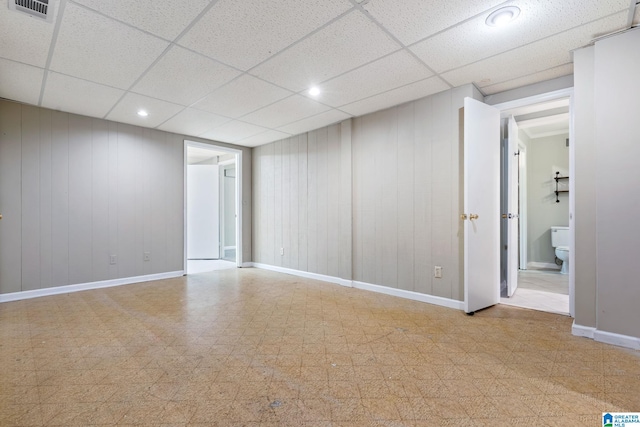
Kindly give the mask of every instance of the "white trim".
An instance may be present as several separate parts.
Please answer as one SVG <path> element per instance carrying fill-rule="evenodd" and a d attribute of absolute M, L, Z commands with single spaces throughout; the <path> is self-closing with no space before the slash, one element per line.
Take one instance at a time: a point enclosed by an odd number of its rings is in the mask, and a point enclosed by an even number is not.
<path fill-rule="evenodd" d="M 598 342 L 619 346 L 636 350 L 640 350 L 640 337 L 635 337 L 603 331 L 593 327 L 588 327 L 576 324 L 574 320 L 572 327 L 572 335 L 577 336 L 584 337 L 592 339 Z"/>
<path fill-rule="evenodd" d="M 253 267 L 268 270 L 296 276 L 308 278 L 327 282 L 336 284 L 347 287 L 352 287 L 352 280 L 342 279 L 337 277 L 318 274 L 271 265 L 252 262 L 254 263 L 247 263 L 252 265 Z"/>
<path fill-rule="evenodd" d="M 186 272 L 187 262 L 187 146 L 203 148 L 235 154 L 236 174 L 236 255 L 236 267 L 243 267 L 243 246 L 242 237 L 243 211 L 242 213 L 243 200 L 242 185 L 243 161 L 242 150 L 214 144 L 216 142 L 206 143 L 184 139 L 184 160 L 183 164 L 184 172 L 184 206 L 183 210 L 184 228 L 184 233 L 183 264 Z"/>
<path fill-rule="evenodd" d="M 162 273 L 101 281 L 55 287 L 33 290 L 4 294 L 0 294 L 0 303 L 47 296 L 70 293 L 81 291 L 118 286 L 146 282 L 174 278 L 179 277 L 184 275 L 184 271 L 174 271 L 172 272 Z"/>
<path fill-rule="evenodd" d="M 532 262 L 528 262 L 527 265 L 527 269 L 552 269 L 560 271 L 561 267 L 556 264 L 552 263 Z"/>
<path fill-rule="evenodd" d="M 459 310 L 464 310 L 464 302 L 441 297 L 424 294 L 416 292 L 398 289 L 355 281 L 353 281 L 353 287 L 359 289 L 380 293 L 436 305 Z"/>
<path fill-rule="evenodd" d="M 572 335 L 582 337 L 591 338 L 589 339 L 594 339 L 594 335 L 596 328 L 593 327 L 589 327 L 576 324 L 574 319 L 574 321 L 572 327 Z"/>
<path fill-rule="evenodd" d="M 244 268 L 250 268 L 254 267 L 253 263 L 251 262 L 245 262 L 239 267 Z"/>
<path fill-rule="evenodd" d="M 596 329 L 594 333 L 594 340 L 596 341 L 637 350 L 640 350 L 640 338 L 603 331 Z"/>

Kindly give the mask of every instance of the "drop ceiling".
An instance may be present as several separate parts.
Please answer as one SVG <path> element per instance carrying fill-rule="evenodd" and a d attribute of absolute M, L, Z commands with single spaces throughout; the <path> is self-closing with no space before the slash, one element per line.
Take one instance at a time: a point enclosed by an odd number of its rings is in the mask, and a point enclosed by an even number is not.
<path fill-rule="evenodd" d="M 259 145 L 472 82 L 486 95 L 573 73 L 571 50 L 588 45 L 596 37 L 628 28 L 639 21 L 634 0 L 526 0 L 518 1 L 480 0 L 267 0 L 138 0 L 50 0 L 54 15 L 51 23 L 0 6 L 0 97 L 38 106 L 250 147 Z M 522 11 L 519 18 L 503 29 L 485 25 L 486 16 L 503 5 L 517 5 Z M 322 90 L 316 98 L 307 93 L 313 84 Z M 138 109 L 148 110 L 148 117 L 137 116 Z"/>

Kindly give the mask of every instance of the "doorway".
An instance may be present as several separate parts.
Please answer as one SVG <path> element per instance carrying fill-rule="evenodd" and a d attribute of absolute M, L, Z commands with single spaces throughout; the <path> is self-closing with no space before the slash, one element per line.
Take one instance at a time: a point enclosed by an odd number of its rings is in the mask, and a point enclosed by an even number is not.
<path fill-rule="evenodd" d="M 544 311 L 573 315 L 574 300 L 573 263 L 573 226 L 572 215 L 574 203 L 572 194 L 573 180 L 567 179 L 561 182 L 562 189 L 557 193 L 555 172 L 559 172 L 562 177 L 572 177 L 574 157 L 572 141 L 572 88 L 493 106 L 500 110 L 503 122 L 501 186 L 502 223 L 501 228 L 501 303 Z M 561 274 L 551 239 L 551 226 L 568 226 L 569 274 Z"/>
<path fill-rule="evenodd" d="M 241 200 L 240 193 L 240 179 L 236 179 L 236 172 L 241 170 L 241 151 L 219 146 L 185 140 L 184 171 L 185 182 L 184 191 L 185 222 L 184 237 L 184 274 L 193 274 L 225 269 L 234 268 L 241 265 L 241 251 L 236 242 L 240 242 L 241 231 L 239 226 L 241 214 L 237 201 Z"/>

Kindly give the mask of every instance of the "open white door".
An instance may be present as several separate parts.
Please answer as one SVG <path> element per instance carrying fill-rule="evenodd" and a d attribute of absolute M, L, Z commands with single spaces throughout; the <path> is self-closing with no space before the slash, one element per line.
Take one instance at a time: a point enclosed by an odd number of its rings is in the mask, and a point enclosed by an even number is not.
<path fill-rule="evenodd" d="M 508 217 L 507 236 L 508 240 L 507 247 L 507 288 L 508 296 L 512 297 L 518 285 L 518 256 L 519 246 L 518 242 L 519 222 L 519 196 L 518 194 L 519 176 L 518 135 L 518 127 L 514 117 L 510 116 L 508 124 L 508 155 L 509 161 L 507 162 L 508 190 Z"/>
<path fill-rule="evenodd" d="M 465 98 L 464 103 L 464 286 L 464 308 L 466 313 L 471 313 L 498 303 L 500 298 L 500 186 L 500 113 L 497 109 L 470 98 Z"/>

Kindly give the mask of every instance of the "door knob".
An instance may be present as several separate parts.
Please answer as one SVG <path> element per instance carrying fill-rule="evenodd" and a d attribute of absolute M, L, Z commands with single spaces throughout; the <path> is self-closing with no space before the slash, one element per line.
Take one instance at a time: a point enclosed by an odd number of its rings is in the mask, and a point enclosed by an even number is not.
<path fill-rule="evenodd" d="M 467 215 L 465 214 L 461 214 L 460 217 L 460 219 L 464 221 L 465 220 L 467 219 Z"/>
<path fill-rule="evenodd" d="M 475 220 L 479 218 L 479 215 L 477 214 L 470 214 L 469 217 L 470 220 Z"/>

